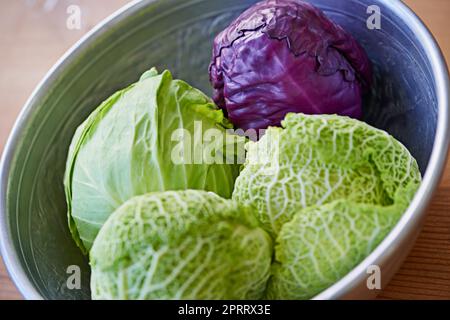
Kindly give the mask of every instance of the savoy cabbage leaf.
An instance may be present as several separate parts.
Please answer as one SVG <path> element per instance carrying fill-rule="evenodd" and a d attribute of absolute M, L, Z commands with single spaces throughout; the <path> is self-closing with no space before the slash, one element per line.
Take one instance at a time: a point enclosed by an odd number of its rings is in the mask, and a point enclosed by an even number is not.
<path fill-rule="evenodd" d="M 252 210 L 275 241 L 275 259 L 266 296 L 272 299 L 300 299 L 312 297 L 341 278 L 368 255 L 381 241 L 395 225 L 408 206 L 420 184 L 421 178 L 417 163 L 404 146 L 389 134 L 357 120 L 335 115 L 315 115 L 289 114 L 282 123 L 282 128 L 269 128 L 260 141 L 247 143 L 248 152 L 245 165 L 235 184 L 233 199 Z"/>
<path fill-rule="evenodd" d="M 132 198 L 113 213 L 101 230 L 90 253 L 92 271 L 91 286 L 93 299 L 259 299 L 263 296 L 269 276 L 272 257 L 272 242 L 269 235 L 261 229 L 255 217 L 232 201 L 224 199 L 211 192 L 191 190 L 152 193 Z"/>

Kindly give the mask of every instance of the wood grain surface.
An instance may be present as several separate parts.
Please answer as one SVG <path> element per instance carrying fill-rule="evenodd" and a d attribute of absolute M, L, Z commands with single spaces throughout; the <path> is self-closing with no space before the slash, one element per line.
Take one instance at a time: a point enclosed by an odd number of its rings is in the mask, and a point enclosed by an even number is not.
<path fill-rule="evenodd" d="M 0 0 L 0 153 L 3 148 L 10 130 L 22 106 L 33 89 L 46 72 L 64 52 L 99 21 L 129 1 L 127 0 Z M 446 170 L 429 210 L 425 225 L 413 249 L 401 268 L 388 285 L 379 295 L 379 299 L 450 299 L 450 163 L 447 163 Z M 450 0 L 405 0 L 407 4 L 424 20 L 438 41 L 448 62 L 450 59 Z M 9 277 L 0 258 L 0 299 L 22 299 Z M 82 24 L 80 30 L 70 30 L 66 27 L 67 7 L 72 4 L 79 5 L 82 11 Z"/>

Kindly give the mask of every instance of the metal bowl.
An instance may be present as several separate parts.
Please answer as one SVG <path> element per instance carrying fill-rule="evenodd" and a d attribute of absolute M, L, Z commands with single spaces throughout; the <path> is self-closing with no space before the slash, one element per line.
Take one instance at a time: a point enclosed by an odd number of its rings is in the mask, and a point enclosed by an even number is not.
<path fill-rule="evenodd" d="M 1 164 L 0 215 L 0 233 L 3 258 L 13 280 L 26 299 L 89 299 L 89 265 L 72 240 L 67 227 L 65 197 L 62 183 L 67 151 L 75 129 L 99 103 L 115 91 L 137 80 L 141 73 L 152 66 L 171 69 L 175 75 L 210 93 L 207 70 L 213 37 L 237 15 L 256 1 L 250 0 L 178 0 L 152 1 L 135 1 L 104 21 L 72 48 L 51 70 L 29 99 L 16 123 L 3 155 Z M 442 174 L 449 144 L 448 73 L 444 60 L 435 41 L 419 19 L 401 1 L 383 0 L 311 0 L 358 39 L 367 51 L 375 66 L 376 79 L 374 88 L 365 101 L 365 120 L 377 127 L 387 130 L 405 144 L 418 161 L 425 179 L 409 208 L 392 231 L 370 256 L 338 282 L 317 296 L 316 299 L 365 298 L 373 296 L 376 292 L 366 287 L 367 272 L 369 265 L 379 265 L 383 285 L 389 280 L 407 254 L 421 228 L 427 206 Z M 378 5 L 381 10 L 381 30 L 369 30 L 366 25 L 368 5 Z M 81 267 L 81 289 L 68 289 L 67 281 L 71 274 L 73 265 Z"/>

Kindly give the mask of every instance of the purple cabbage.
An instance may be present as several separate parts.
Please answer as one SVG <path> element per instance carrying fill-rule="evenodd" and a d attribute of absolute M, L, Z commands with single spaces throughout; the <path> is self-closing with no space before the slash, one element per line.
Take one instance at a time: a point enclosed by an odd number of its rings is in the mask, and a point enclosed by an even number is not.
<path fill-rule="evenodd" d="M 320 10 L 308 3 L 298 0 L 267 0 L 258 3 L 247 10 L 215 38 L 212 61 L 210 67 L 210 79 L 214 89 L 214 99 L 217 105 L 225 111 L 231 121 L 238 127 L 244 129 L 263 129 L 269 126 L 278 126 L 288 112 L 312 114 L 336 114 L 359 118 L 362 114 L 362 95 L 370 86 L 372 75 L 371 64 L 364 50 L 349 33 L 333 22 Z"/>

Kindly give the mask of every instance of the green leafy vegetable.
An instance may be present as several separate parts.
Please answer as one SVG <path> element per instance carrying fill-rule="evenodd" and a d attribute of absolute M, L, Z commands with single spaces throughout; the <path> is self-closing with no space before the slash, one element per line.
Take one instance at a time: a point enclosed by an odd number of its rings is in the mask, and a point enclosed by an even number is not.
<path fill-rule="evenodd" d="M 389 232 L 395 224 L 408 205 L 415 191 L 415 185 L 410 185 L 407 189 L 397 194 L 394 205 L 385 206 L 357 203 L 346 200 L 339 200 L 320 206 L 313 206 L 300 211 L 291 221 L 283 225 L 276 241 L 276 259 L 272 266 L 272 276 L 268 286 L 267 299 L 307 299 L 312 297 L 332 285 L 355 267 L 361 261 L 370 254 Z"/>
<path fill-rule="evenodd" d="M 202 130 L 215 129 L 223 137 L 230 124 L 207 96 L 180 80 L 173 80 L 169 71 L 159 74 L 153 69 L 144 74 L 138 82 L 116 93 L 98 107 L 77 130 L 71 145 L 66 168 L 65 185 L 70 229 L 76 242 L 85 253 L 89 250 L 99 230 L 110 214 L 131 197 L 155 191 L 197 189 L 212 191 L 226 198 L 231 197 L 234 181 L 238 173 L 237 165 L 186 161 L 179 163 L 173 162 L 172 153 L 181 142 L 174 139 L 173 134 L 177 129 L 183 129 L 188 133 L 193 135 L 196 121 L 201 123 Z M 204 142 L 206 147 L 216 142 Z"/>
<path fill-rule="evenodd" d="M 269 235 L 260 228 L 257 219 L 232 201 L 223 199 L 211 192 L 188 190 L 153 193 L 133 198 L 120 207 L 107 221 L 101 230 L 90 253 L 92 270 L 91 285 L 93 299 L 258 299 L 262 297 L 269 277 L 272 254 L 272 244 Z"/>
<path fill-rule="evenodd" d="M 256 214 L 266 230 L 276 239 L 275 260 L 267 297 L 285 299 L 310 298 L 342 277 L 374 249 L 395 224 L 406 209 L 421 181 L 417 163 L 404 146 L 385 132 L 353 119 L 334 115 L 309 116 L 301 114 L 289 114 L 282 123 L 283 128 L 270 128 L 259 142 L 249 142 L 246 165 L 236 181 L 233 198 L 241 204 L 250 207 Z"/>
<path fill-rule="evenodd" d="M 285 129 L 270 127 L 260 142 L 249 142 L 247 160 L 243 170 L 236 182 L 233 198 L 246 205 L 253 207 L 259 218 L 265 226 L 272 234 L 276 235 L 284 223 L 291 220 L 299 209 L 320 205 L 336 200 L 345 199 L 358 203 L 388 205 L 392 203 L 397 189 L 412 183 L 418 184 L 420 180 L 420 173 L 416 162 L 405 147 L 385 132 L 374 128 L 362 122 L 346 117 L 331 115 L 310 116 L 301 114 L 289 114 L 282 124 Z"/>

